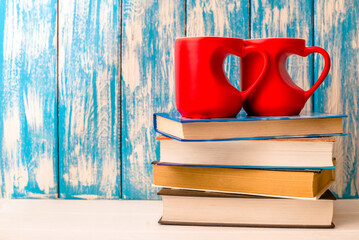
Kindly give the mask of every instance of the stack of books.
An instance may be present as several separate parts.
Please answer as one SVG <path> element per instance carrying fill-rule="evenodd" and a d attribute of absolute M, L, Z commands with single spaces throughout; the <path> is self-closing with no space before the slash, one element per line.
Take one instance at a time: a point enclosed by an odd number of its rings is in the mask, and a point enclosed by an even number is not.
<path fill-rule="evenodd" d="M 342 120 L 345 115 L 323 114 L 313 113 L 287 117 L 241 117 L 225 119 L 193 119 L 183 118 L 178 115 L 160 113 L 154 115 L 155 130 L 163 135 L 157 138 L 160 143 L 160 160 L 153 163 L 153 173 L 154 185 L 162 188 L 158 193 L 163 198 L 163 214 L 159 224 L 193 225 L 238 226 L 329 228 L 335 226 L 332 222 L 334 196 L 328 189 L 335 179 L 335 165 L 332 152 L 335 141 L 334 135 L 344 135 Z"/>

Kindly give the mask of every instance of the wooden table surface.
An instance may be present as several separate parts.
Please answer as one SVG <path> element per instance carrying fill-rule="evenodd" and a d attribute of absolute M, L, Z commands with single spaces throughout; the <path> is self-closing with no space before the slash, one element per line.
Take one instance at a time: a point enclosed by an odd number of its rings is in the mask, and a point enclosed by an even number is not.
<path fill-rule="evenodd" d="M 185 239 L 204 239 L 208 240 L 213 239 L 287 239 L 352 239 L 359 239 L 359 200 L 339 200 L 335 201 L 334 229 L 282 229 L 260 228 L 214 227 L 165 226 L 157 224 L 162 212 L 162 201 L 94 200 L 21 200 L 4 200 L 0 201 L 0 240 L 19 239 L 104 239 L 154 239 L 159 240 L 164 239 L 168 240 Z"/>

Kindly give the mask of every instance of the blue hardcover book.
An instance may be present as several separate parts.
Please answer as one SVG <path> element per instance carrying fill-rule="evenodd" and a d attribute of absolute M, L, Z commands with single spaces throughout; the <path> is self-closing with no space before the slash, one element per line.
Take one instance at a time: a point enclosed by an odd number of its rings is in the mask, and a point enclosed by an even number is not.
<path fill-rule="evenodd" d="M 184 118 L 178 113 L 154 113 L 154 127 L 157 132 L 177 140 L 184 141 L 225 141 L 230 140 L 261 139 L 285 138 L 294 137 L 316 137 L 327 136 L 344 135 L 342 119 L 348 116 L 340 114 L 318 113 L 304 113 L 300 115 L 275 117 L 260 117 L 248 116 L 242 113 L 235 118 L 198 119 Z"/>

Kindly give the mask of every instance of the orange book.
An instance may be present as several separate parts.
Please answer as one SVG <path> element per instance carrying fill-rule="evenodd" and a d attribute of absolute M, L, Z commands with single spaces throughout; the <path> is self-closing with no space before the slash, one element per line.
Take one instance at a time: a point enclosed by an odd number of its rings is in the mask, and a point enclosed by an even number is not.
<path fill-rule="evenodd" d="M 155 185 L 163 187 L 185 189 L 214 191 L 215 192 L 224 192 L 271 196 L 276 196 L 293 198 L 317 198 L 325 192 L 334 181 L 335 174 L 333 169 L 326 169 L 315 171 L 292 171 L 274 170 L 252 169 L 227 168 L 205 167 L 193 167 L 175 166 L 161 165 L 153 164 L 153 177 Z"/>

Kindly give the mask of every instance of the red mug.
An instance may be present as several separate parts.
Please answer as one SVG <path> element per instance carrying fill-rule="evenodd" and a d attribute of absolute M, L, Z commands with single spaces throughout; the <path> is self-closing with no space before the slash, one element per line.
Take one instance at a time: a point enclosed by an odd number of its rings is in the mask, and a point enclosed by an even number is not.
<path fill-rule="evenodd" d="M 176 105 L 177 109 L 183 117 L 194 118 L 221 118 L 234 117 L 238 114 L 242 107 L 243 102 L 256 86 L 263 77 L 267 69 L 267 57 L 264 51 L 254 46 L 245 47 L 242 39 L 235 38 L 213 37 L 188 37 L 175 40 L 175 83 Z M 261 70 L 255 80 L 245 91 L 240 91 L 231 85 L 223 69 L 224 62 L 227 56 L 232 54 L 241 57 L 245 56 L 252 52 L 257 52 L 263 57 Z"/>
<path fill-rule="evenodd" d="M 269 69 L 267 73 L 257 86 L 249 95 L 243 104 L 244 109 L 248 115 L 259 116 L 274 116 L 297 115 L 301 112 L 306 102 L 324 80 L 328 74 L 331 64 L 329 55 L 325 50 L 319 47 L 305 47 L 305 39 L 281 38 L 275 38 L 271 39 L 266 39 L 244 40 L 244 46 L 255 46 L 265 51 L 268 56 L 268 65 Z M 320 54 L 324 57 L 325 63 L 323 71 L 313 86 L 309 90 L 304 91 L 293 82 L 286 69 L 286 62 L 288 57 L 293 54 L 305 57 L 315 52 Z M 241 59 L 241 89 L 245 90 L 250 88 L 257 80 L 265 63 L 258 54 L 249 54 Z"/>

